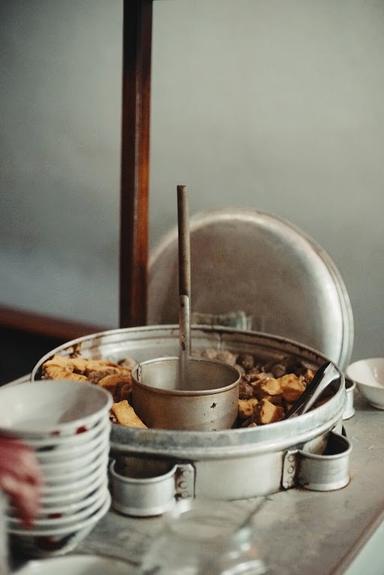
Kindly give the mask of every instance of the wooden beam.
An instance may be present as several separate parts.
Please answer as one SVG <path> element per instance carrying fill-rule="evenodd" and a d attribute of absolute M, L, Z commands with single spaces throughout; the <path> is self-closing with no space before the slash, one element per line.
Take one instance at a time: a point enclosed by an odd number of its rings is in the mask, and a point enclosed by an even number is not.
<path fill-rule="evenodd" d="M 152 0 L 124 0 L 123 9 L 123 60 L 121 182 L 120 227 L 120 266 L 119 323 L 121 327 L 144 325 L 146 321 L 147 291 L 148 227 L 149 162 L 150 100 L 152 25 Z"/>
<path fill-rule="evenodd" d="M 50 337 L 67 341 L 79 337 L 108 329 L 104 326 L 92 325 L 69 321 L 26 311 L 18 309 L 0 306 L 0 327 L 7 328 L 23 332 Z"/>

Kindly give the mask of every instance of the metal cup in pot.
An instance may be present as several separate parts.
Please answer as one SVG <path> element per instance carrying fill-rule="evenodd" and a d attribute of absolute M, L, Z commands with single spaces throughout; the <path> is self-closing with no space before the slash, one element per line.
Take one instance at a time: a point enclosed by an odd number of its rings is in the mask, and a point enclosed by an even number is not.
<path fill-rule="evenodd" d="M 236 368 L 227 364 L 217 361 L 198 358 L 189 358 L 186 367 L 186 372 L 181 378 L 180 369 L 180 360 L 176 357 L 164 357 L 144 362 L 138 365 L 133 372 L 132 400 L 135 411 L 148 427 L 166 429 L 211 431 L 227 429 L 231 428 L 236 420 L 238 409 L 239 387 L 240 375 Z"/>

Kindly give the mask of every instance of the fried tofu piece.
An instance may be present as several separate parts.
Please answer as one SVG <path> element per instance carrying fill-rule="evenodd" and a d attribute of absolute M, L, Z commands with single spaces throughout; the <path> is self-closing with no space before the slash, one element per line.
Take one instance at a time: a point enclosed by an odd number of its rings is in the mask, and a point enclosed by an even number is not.
<path fill-rule="evenodd" d="M 281 383 L 279 379 L 271 378 L 264 380 L 260 382 L 259 387 L 260 391 L 264 393 L 265 395 L 274 396 L 281 395 L 283 390 L 282 389 Z"/>
<path fill-rule="evenodd" d="M 252 416 L 256 407 L 259 401 L 255 398 L 251 398 L 249 399 L 240 399 L 238 402 L 238 416 L 240 420 L 244 420 Z"/>
<path fill-rule="evenodd" d="M 107 375 L 98 381 L 98 385 L 105 388 L 109 390 L 113 389 L 117 386 L 127 384 L 131 385 L 132 381 L 131 375 L 109 374 L 111 375 Z"/>
<path fill-rule="evenodd" d="M 115 416 L 119 424 L 127 427 L 144 428 L 146 429 L 147 427 L 137 415 L 133 409 L 129 404 L 127 400 L 124 400 L 113 404 L 111 409 L 113 416 Z"/>
<path fill-rule="evenodd" d="M 257 424 L 262 425 L 271 423 L 279 421 L 284 418 L 284 410 L 281 406 L 277 406 L 272 403 L 266 399 L 262 399 L 258 404 L 255 411 L 255 418 Z"/>
<path fill-rule="evenodd" d="M 294 374 L 287 374 L 279 379 L 281 386 L 282 390 L 282 394 L 284 398 L 288 403 L 292 403 L 298 399 L 304 391 L 306 386 L 302 378 Z"/>
<path fill-rule="evenodd" d="M 70 358 L 66 357 L 56 354 L 55 355 L 44 363 L 44 366 L 49 366 L 53 365 L 57 366 L 68 367 L 69 359 Z"/>
<path fill-rule="evenodd" d="M 74 381 L 87 381 L 86 377 L 80 374 L 76 374 L 67 368 L 55 365 L 49 365 L 45 366 L 43 371 L 45 379 L 52 379 L 57 380 L 66 379 Z"/>
<path fill-rule="evenodd" d="M 128 388 L 130 392 L 132 381 L 131 376 L 115 374 L 107 375 L 98 381 L 97 385 L 101 386 L 110 392 L 113 396 L 115 402 L 119 402 L 123 399 L 127 399 L 128 395 Z M 123 398 L 121 392 L 123 387 L 126 387 L 125 395 Z"/>

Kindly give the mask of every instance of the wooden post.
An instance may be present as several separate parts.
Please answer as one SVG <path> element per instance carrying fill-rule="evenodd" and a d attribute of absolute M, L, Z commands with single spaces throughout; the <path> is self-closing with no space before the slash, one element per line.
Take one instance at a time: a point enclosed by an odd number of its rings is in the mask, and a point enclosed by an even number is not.
<path fill-rule="evenodd" d="M 148 225 L 149 165 L 150 97 L 152 24 L 152 0 L 124 0 L 123 11 L 123 61 L 121 182 L 120 228 L 120 292 L 119 297 L 120 317 L 119 322 L 121 327 L 144 325 L 146 321 L 147 293 Z"/>

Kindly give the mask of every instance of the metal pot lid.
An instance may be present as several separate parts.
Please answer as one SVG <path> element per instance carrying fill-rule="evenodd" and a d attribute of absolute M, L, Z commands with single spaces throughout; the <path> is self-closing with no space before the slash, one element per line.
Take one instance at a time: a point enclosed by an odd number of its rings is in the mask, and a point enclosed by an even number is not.
<path fill-rule="evenodd" d="M 229 325 L 224 319 L 233 318 L 244 320 L 247 328 L 292 339 L 318 350 L 342 368 L 349 364 L 353 343 L 353 317 L 348 293 L 339 272 L 329 255 L 315 242 L 292 224 L 274 216 L 254 210 L 235 209 L 197 214 L 190 219 L 192 287 L 192 311 L 198 323 L 214 323 Z M 149 266 L 148 305 L 148 324 L 170 324 L 178 322 L 178 237 L 176 226 L 161 241 L 151 255 Z M 206 317 L 215 319 L 208 322 Z"/>

